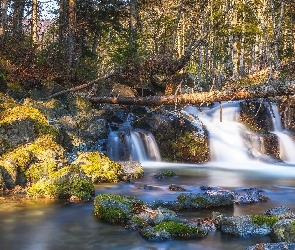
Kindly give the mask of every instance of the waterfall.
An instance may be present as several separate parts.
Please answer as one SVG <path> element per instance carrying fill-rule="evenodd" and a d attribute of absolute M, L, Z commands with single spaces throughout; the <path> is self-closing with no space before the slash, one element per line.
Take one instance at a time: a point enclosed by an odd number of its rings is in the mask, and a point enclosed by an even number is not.
<path fill-rule="evenodd" d="M 239 114 L 239 106 L 237 102 L 231 103 L 222 103 L 222 122 L 220 122 L 220 109 L 218 105 L 212 108 L 202 108 L 202 115 L 197 108 L 190 106 L 186 108 L 187 112 L 195 114 L 201 119 L 203 123 L 207 128 L 209 132 L 210 148 L 210 153 L 211 161 L 218 162 L 246 162 L 252 160 L 245 145 L 242 135 L 242 131 L 246 131 L 246 127 L 242 124 L 238 122 Z"/>
<path fill-rule="evenodd" d="M 284 130 L 281 121 L 281 117 L 279 113 L 277 105 L 274 103 L 270 103 L 270 108 L 272 115 L 273 131 L 271 132 L 277 135 L 279 139 L 280 151 L 280 158 L 284 161 L 288 162 L 293 163 L 295 162 L 295 143 L 291 136 L 291 135 L 288 131 Z"/>
<path fill-rule="evenodd" d="M 135 129 L 131 127 L 130 123 L 127 122 L 121 125 L 117 131 L 110 131 L 108 138 L 107 149 L 107 154 L 110 159 L 116 161 L 137 161 L 141 162 L 150 161 L 161 161 L 161 159 L 158 147 L 154 137 L 150 132 L 142 129 Z"/>
<path fill-rule="evenodd" d="M 209 131 L 210 148 L 211 160 L 214 162 L 222 162 L 227 163 L 244 162 L 252 163 L 254 159 L 269 159 L 269 156 L 264 155 L 265 150 L 264 147 L 263 138 L 247 129 L 243 124 L 239 123 L 239 102 L 233 102 L 229 103 L 222 103 L 222 122 L 220 122 L 220 109 L 219 105 L 216 105 L 212 108 L 207 107 L 203 108 L 201 114 L 198 108 L 190 106 L 186 108 L 187 112 L 197 115 L 202 121 Z M 269 108 L 272 114 L 272 121 L 274 130 L 270 132 L 278 136 L 280 145 L 280 159 L 289 163 L 295 163 L 295 143 L 290 134 L 282 128 L 281 118 L 277 106 L 273 103 Z M 243 136 L 247 138 L 246 141 Z"/>

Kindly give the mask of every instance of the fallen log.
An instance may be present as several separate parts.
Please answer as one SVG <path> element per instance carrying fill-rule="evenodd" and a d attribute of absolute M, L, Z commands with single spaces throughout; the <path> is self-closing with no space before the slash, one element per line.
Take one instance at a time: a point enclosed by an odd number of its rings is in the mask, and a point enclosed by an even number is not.
<path fill-rule="evenodd" d="M 106 103 L 110 104 L 133 105 L 141 105 L 148 106 L 184 104 L 197 104 L 217 102 L 226 101 L 230 101 L 247 99 L 270 98 L 281 96 L 290 96 L 295 94 L 295 81 L 287 81 L 283 82 L 274 81 L 263 84 L 251 86 L 235 89 L 229 89 L 217 91 L 217 90 L 206 92 L 199 92 L 188 94 L 171 95 L 163 96 L 134 97 L 91 97 L 83 96 L 93 103 Z"/>

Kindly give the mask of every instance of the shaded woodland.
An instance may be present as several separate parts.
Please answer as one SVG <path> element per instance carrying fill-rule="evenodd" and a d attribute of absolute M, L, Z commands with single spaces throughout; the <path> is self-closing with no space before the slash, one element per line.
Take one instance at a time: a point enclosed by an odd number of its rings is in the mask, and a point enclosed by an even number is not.
<path fill-rule="evenodd" d="M 272 81 L 273 86 L 279 82 L 293 79 L 294 42 L 295 2 L 288 0 L 177 0 L 131 0 L 127 1 L 119 0 L 70 0 L 50 1 L 28 0 L 1 0 L 0 37 L 0 70 L 1 82 L 9 87 L 17 85 L 31 89 L 52 80 L 66 89 L 80 90 L 78 86 L 91 82 L 86 87 L 94 83 L 101 89 L 108 82 L 123 84 L 137 90 L 140 97 L 146 89 L 150 95 L 165 95 L 186 94 L 231 89 Z"/>

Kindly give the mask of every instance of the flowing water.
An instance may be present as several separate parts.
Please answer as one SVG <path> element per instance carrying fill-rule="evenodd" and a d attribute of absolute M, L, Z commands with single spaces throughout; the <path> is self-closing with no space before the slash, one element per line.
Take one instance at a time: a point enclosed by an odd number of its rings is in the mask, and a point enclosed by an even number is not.
<path fill-rule="evenodd" d="M 245 132 L 246 128 L 237 122 L 238 103 L 223 104 L 222 123 L 220 120 L 218 107 L 208 108 L 203 108 L 203 114 L 199 114 L 196 108 L 188 107 L 184 112 L 198 114 L 210 132 L 210 146 L 212 162 L 204 164 L 182 164 L 161 162 L 152 157 L 152 161 L 141 161 L 145 171 L 143 179 L 135 180 L 130 183 L 108 184 L 96 185 L 96 194 L 101 193 L 125 194 L 138 197 L 145 201 L 152 201 L 157 199 L 174 200 L 182 192 L 173 192 L 168 190 L 168 186 L 172 183 L 183 187 L 190 192 L 200 192 L 200 186 L 206 185 L 234 191 L 241 193 L 245 188 L 256 187 L 263 190 L 263 194 L 271 198 L 267 202 L 248 205 L 235 205 L 230 208 L 216 208 L 203 211 L 181 212 L 179 216 L 185 218 L 196 218 L 209 217 L 212 211 L 219 211 L 228 215 L 259 214 L 270 208 L 283 205 L 288 207 L 295 211 L 295 165 L 293 159 L 286 155 L 293 155 L 295 151 L 289 152 L 292 148 L 286 145 L 286 140 L 280 137 L 281 151 L 287 162 L 278 164 L 267 164 L 251 157 L 245 148 L 241 135 L 241 131 Z M 112 225 L 102 222 L 93 215 L 93 202 L 76 204 L 42 201 L 4 203 L 0 201 L 0 249 L 16 250 L 21 249 L 29 250 L 82 249 L 150 250 L 191 249 L 213 250 L 220 249 L 244 249 L 248 246 L 263 242 L 272 242 L 269 237 L 256 237 L 242 238 L 225 235 L 218 232 L 211 232 L 205 239 L 195 240 L 174 240 L 162 242 L 148 242 L 141 238 L 137 232 L 129 231 L 119 225 Z M 179 176 L 171 179 L 156 179 L 153 175 L 168 169 L 172 170 Z M 157 190 L 137 189 L 137 184 L 145 184 L 155 187 Z M 274 133 L 280 132 L 287 134 L 283 129 L 275 127 Z"/>

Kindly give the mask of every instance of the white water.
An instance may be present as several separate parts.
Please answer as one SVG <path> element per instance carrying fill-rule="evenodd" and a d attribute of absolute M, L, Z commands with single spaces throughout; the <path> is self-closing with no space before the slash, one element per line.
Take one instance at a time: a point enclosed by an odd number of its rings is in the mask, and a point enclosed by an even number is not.
<path fill-rule="evenodd" d="M 109 133 L 108 139 L 107 154 L 110 159 L 116 161 L 138 161 L 142 162 L 147 161 L 161 161 L 161 159 L 158 147 L 153 135 L 149 132 L 141 129 L 135 129 L 131 128 L 128 124 L 123 124 L 121 128 L 117 131 L 113 131 Z"/>
<path fill-rule="evenodd" d="M 280 145 L 280 158 L 284 161 L 290 163 L 295 163 L 295 143 L 288 131 L 282 129 L 281 117 L 275 104 L 271 104 L 271 110 L 273 114 L 272 117 L 273 124 L 274 130 L 271 132 L 278 136 Z"/>

